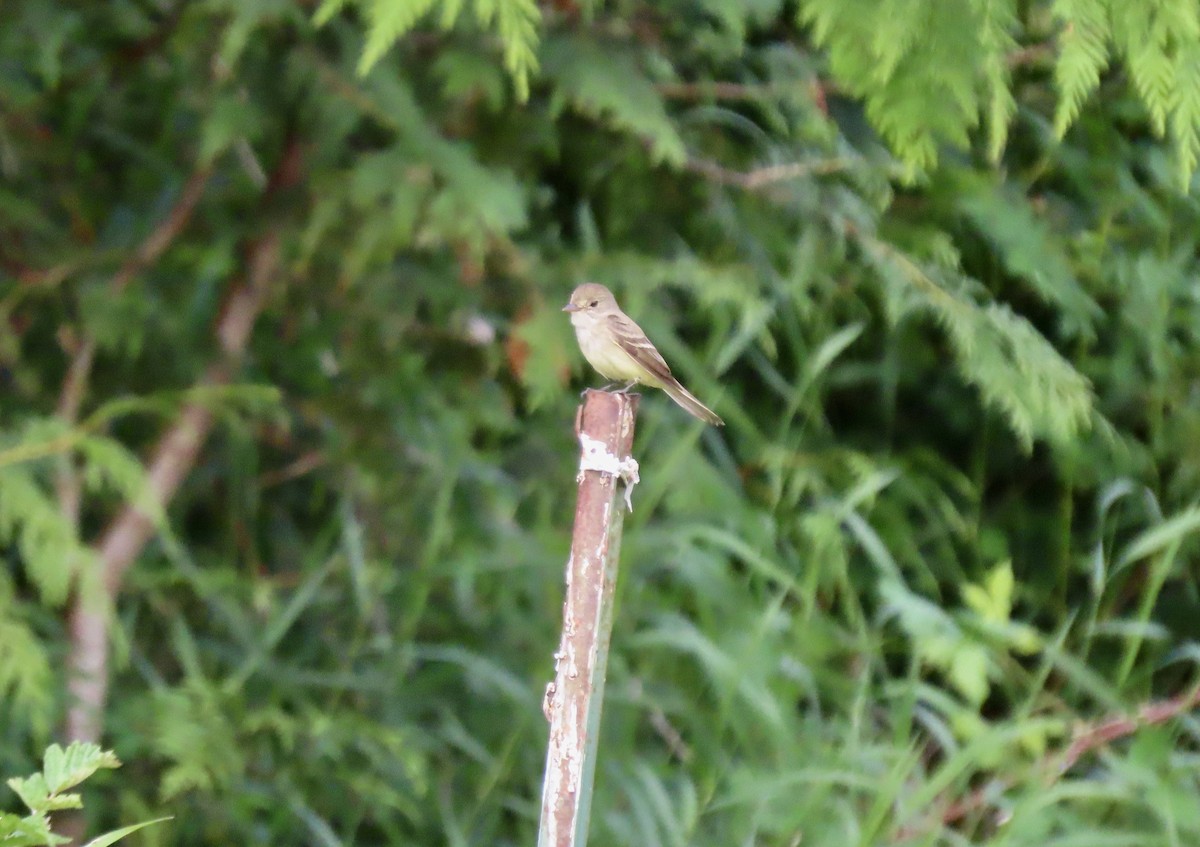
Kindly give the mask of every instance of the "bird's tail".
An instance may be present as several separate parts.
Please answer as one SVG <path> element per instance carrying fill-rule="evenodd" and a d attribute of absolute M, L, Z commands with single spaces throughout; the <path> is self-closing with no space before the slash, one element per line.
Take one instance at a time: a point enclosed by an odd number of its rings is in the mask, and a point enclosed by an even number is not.
<path fill-rule="evenodd" d="M 706 423 L 717 426 L 723 426 L 724 422 L 721 418 L 703 404 L 676 380 L 671 380 L 660 387 L 680 406 L 690 414 Z"/>

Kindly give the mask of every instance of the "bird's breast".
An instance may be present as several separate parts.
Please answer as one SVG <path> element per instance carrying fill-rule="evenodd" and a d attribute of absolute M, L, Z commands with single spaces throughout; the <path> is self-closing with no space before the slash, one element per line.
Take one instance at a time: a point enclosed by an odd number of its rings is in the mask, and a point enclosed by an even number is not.
<path fill-rule="evenodd" d="M 582 353 L 592 367 L 605 378 L 616 381 L 640 381 L 641 374 L 632 358 L 621 349 L 609 327 L 601 325 L 589 316 L 580 316 L 584 320 L 574 320 L 577 339 Z"/>

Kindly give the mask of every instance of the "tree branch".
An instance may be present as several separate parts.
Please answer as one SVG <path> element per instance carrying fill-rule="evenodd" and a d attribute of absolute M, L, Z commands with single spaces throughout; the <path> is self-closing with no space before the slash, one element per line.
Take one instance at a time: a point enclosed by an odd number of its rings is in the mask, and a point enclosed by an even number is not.
<path fill-rule="evenodd" d="M 1133 734 L 1139 729 L 1164 723 L 1200 705 L 1200 686 L 1169 699 L 1144 703 L 1133 716 L 1112 716 L 1098 723 L 1080 726 L 1074 733 L 1072 741 L 1055 766 L 1056 773 L 1052 774 L 1052 780 L 1057 778 L 1068 771 L 1085 755 L 1112 742 Z"/>
<path fill-rule="evenodd" d="M 206 167 L 195 170 L 185 183 L 173 207 L 118 270 L 108 285 L 114 295 L 123 292 L 138 274 L 158 260 L 188 223 L 206 188 L 211 172 L 211 168 Z M 95 354 L 95 341 L 91 337 L 84 339 L 75 352 L 65 378 L 57 409 L 59 416 L 73 423 L 77 418 Z"/>
<path fill-rule="evenodd" d="M 1161 724 L 1200 706 L 1200 686 L 1174 697 L 1142 704 L 1133 715 L 1110 716 L 1097 722 L 1080 724 L 1075 730 L 1071 741 L 1064 751 L 1045 757 L 1039 765 L 1046 771 L 1045 784 L 1049 786 L 1056 782 L 1078 763 L 1082 757 L 1113 742 L 1132 735 L 1141 729 Z M 993 805 L 996 797 L 1012 786 L 1012 780 L 991 780 L 985 785 L 948 804 L 930 821 L 902 828 L 897 835 L 897 841 L 905 841 L 927 833 L 936 827 L 954 824 L 972 813 Z"/>
<path fill-rule="evenodd" d="M 729 101 L 755 101 L 771 97 L 776 97 L 795 87 L 795 83 L 790 81 L 786 86 L 780 83 L 770 83 L 750 84 L 725 81 L 715 81 L 702 80 L 689 82 L 662 82 L 655 84 L 655 88 L 664 98 L 690 101 L 710 99 Z"/>
<path fill-rule="evenodd" d="M 732 170 L 710 160 L 690 156 L 683 166 L 685 170 L 703 176 L 716 183 L 751 191 L 760 190 L 776 183 L 808 176 L 833 173 L 843 171 L 852 166 L 853 162 L 849 159 L 839 158 L 806 162 L 785 163 L 757 168 L 747 171 Z"/>
<path fill-rule="evenodd" d="M 115 294 L 122 292 L 136 276 L 157 261 L 188 223 L 206 188 L 212 169 L 205 167 L 195 170 L 185 183 L 173 207 L 122 265 L 110 281 L 109 288 Z M 96 353 L 95 337 L 87 336 L 74 349 L 63 382 L 56 410 L 58 417 L 70 425 L 75 423 L 79 416 Z M 72 525 L 77 526 L 81 504 L 81 482 L 69 455 L 62 460 L 55 479 L 56 491 L 60 510 Z"/>
<path fill-rule="evenodd" d="M 100 597 L 87 597 L 77 591 L 68 616 L 71 641 L 69 690 L 72 695 L 65 726 L 69 739 L 97 742 L 101 735 L 108 684 L 109 607 L 119 591 L 123 578 L 153 533 L 153 521 L 144 509 L 129 503 L 97 542 L 99 581 L 104 589 Z M 214 328 L 222 353 L 221 360 L 209 367 L 199 382 L 202 387 L 228 384 L 247 347 L 253 325 L 262 309 L 270 282 L 277 276 L 280 263 L 283 223 L 277 222 L 246 248 L 242 276 L 235 282 Z M 146 470 L 148 507 L 164 510 L 195 463 L 202 445 L 213 425 L 213 411 L 200 401 L 187 404 L 154 449 Z M 263 207 L 269 207 L 276 194 L 299 181 L 302 155 L 298 139 L 291 139 L 263 197 Z"/>

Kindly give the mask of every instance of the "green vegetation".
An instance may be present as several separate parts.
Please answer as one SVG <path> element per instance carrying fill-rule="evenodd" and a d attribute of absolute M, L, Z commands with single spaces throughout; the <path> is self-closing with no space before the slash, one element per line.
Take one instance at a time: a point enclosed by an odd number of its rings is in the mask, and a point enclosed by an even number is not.
<path fill-rule="evenodd" d="M 642 473 L 626 528 L 592 828 L 597 845 L 929 845 L 1165 847 L 1200 843 L 1200 592 L 1200 263 L 1200 10 L 1192 0 L 872 0 L 592 2 L 513 0 L 237 0 L 81 3 L 24 0 L 0 22 L 0 773 L 31 773 L 51 742 L 77 739 L 113 749 L 128 766 L 88 784 L 85 833 L 170 814 L 135 838 L 160 844 L 532 844 L 546 734 L 540 699 L 553 670 L 577 461 L 571 423 L 586 373 L 560 305 L 583 278 L 608 284 L 688 385 L 729 424 L 708 430 L 657 394 L 643 398 L 635 450 Z"/>
<path fill-rule="evenodd" d="M 46 752 L 42 771 L 25 778 L 8 779 L 8 784 L 31 812 L 23 817 L 13 814 L 0 813 L 0 838 L 7 847 L 32 847 L 65 843 L 68 839 L 51 831 L 50 813 L 83 808 L 80 794 L 68 792 L 101 769 L 117 768 L 121 765 L 111 751 L 102 751 L 97 745 L 77 742 L 64 749 L 58 745 L 51 745 Z M 162 818 L 132 825 L 107 833 L 89 841 L 85 847 L 105 847 L 144 827 L 167 820 Z"/>

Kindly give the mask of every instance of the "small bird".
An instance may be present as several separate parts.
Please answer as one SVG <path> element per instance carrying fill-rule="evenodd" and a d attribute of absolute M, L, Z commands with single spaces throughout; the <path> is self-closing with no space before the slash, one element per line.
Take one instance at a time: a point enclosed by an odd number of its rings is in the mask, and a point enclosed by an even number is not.
<path fill-rule="evenodd" d="M 627 383 L 622 391 L 637 383 L 664 390 L 678 405 L 697 418 L 709 424 L 723 427 L 724 421 L 692 395 L 672 374 L 668 365 L 640 327 L 620 309 L 613 295 L 605 286 L 595 283 L 584 283 L 575 289 L 563 311 L 569 313 L 583 355 L 596 371 L 609 380 Z"/>

